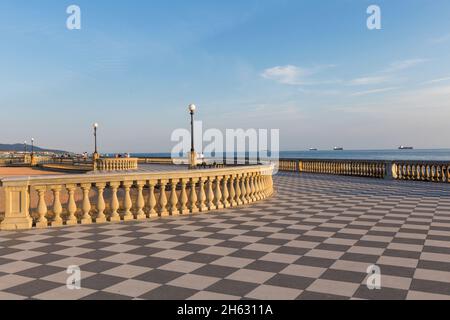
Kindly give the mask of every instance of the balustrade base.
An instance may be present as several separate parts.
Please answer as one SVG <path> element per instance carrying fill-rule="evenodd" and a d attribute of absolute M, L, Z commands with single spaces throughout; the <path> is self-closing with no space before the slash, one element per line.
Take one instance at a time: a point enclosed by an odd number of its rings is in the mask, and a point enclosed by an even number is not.
<path fill-rule="evenodd" d="M 39 229 L 43 229 L 48 228 L 49 225 L 47 220 L 44 220 L 46 221 L 38 222 L 36 224 L 36 228 Z"/>
<path fill-rule="evenodd" d="M 118 214 L 117 216 L 112 216 L 108 218 L 108 221 L 114 223 L 121 222 L 121 218 Z"/>
<path fill-rule="evenodd" d="M 31 229 L 33 224 L 33 221 L 31 217 L 22 217 L 18 218 L 10 217 L 6 217 L 0 225 L 0 230 L 5 231 L 11 231 L 22 230 Z"/>

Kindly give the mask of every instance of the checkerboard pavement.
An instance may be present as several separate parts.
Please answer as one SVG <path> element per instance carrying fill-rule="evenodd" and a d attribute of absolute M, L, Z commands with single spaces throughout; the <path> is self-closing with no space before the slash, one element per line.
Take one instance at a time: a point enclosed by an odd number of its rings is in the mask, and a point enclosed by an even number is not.
<path fill-rule="evenodd" d="M 84 226 L 19 232 L 0 232 L 0 299 L 194 299 L 198 300 L 225 299 L 450 299 L 450 185 L 389 181 L 347 177 L 286 173 L 275 176 L 277 193 L 273 198 L 247 207 L 226 210 L 218 212 L 140 222 Z M 366 285 L 367 268 L 375 264 L 381 268 L 382 290 L 369 290 Z M 82 273 L 81 290 L 66 289 L 67 268 L 72 265 L 79 266 Z"/>

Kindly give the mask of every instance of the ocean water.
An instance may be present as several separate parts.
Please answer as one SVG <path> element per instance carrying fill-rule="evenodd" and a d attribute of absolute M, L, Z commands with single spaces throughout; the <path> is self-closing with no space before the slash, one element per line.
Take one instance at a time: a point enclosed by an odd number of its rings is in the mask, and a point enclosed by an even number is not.
<path fill-rule="evenodd" d="M 295 158 L 306 159 L 337 159 L 370 160 L 412 160 L 435 161 L 450 161 L 450 149 L 399 150 L 354 150 L 332 151 L 327 150 L 309 151 L 284 151 L 280 152 L 280 158 L 297 159 Z M 130 155 L 134 157 L 171 157 L 170 153 L 138 153 Z"/>

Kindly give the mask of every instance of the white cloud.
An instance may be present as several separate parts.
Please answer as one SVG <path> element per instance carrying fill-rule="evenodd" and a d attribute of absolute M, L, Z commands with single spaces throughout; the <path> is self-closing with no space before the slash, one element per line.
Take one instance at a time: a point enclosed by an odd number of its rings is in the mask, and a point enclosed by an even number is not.
<path fill-rule="evenodd" d="M 428 59 L 422 59 L 416 58 L 418 59 L 409 59 L 398 61 L 391 63 L 389 67 L 382 72 L 389 73 L 390 73 L 407 69 L 411 68 L 428 61 Z"/>
<path fill-rule="evenodd" d="M 291 65 L 285 66 L 278 66 L 271 68 L 265 70 L 261 75 L 263 78 L 275 81 L 284 84 L 295 85 L 299 85 L 304 84 L 304 78 L 311 75 L 313 73 L 309 70 L 305 69 Z"/>
<path fill-rule="evenodd" d="M 305 68 L 299 67 L 292 65 L 281 66 L 277 66 L 264 70 L 261 75 L 263 78 L 278 82 L 278 83 L 292 85 L 312 85 L 335 84 L 343 81 L 337 80 L 317 80 L 311 79 L 311 75 L 312 76 L 326 69 L 331 68 L 336 65 L 325 65 L 317 66 L 310 68 Z"/>
<path fill-rule="evenodd" d="M 359 86 L 362 85 L 371 85 L 384 83 L 390 80 L 390 77 L 386 76 L 370 76 L 368 77 L 363 77 L 354 79 L 350 81 L 349 80 L 349 85 Z"/>
<path fill-rule="evenodd" d="M 440 78 L 427 81 L 422 83 L 423 84 L 425 85 L 438 83 L 448 81 L 450 81 L 450 77 L 446 77 L 444 78 Z"/>
<path fill-rule="evenodd" d="M 381 93 L 390 91 L 400 88 L 398 87 L 388 87 L 386 88 L 381 88 L 370 90 L 363 91 L 354 93 L 349 96 L 362 96 L 372 94 Z"/>

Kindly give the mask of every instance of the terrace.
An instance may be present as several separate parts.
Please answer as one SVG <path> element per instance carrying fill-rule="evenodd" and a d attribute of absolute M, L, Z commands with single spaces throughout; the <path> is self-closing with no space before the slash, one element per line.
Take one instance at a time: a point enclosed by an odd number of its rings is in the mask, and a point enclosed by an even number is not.
<path fill-rule="evenodd" d="M 265 200 L 242 206 L 196 214 L 192 214 L 118 223 L 80 225 L 62 228 L 50 228 L 11 232 L 0 232 L 0 299 L 36 298 L 41 299 L 329 299 L 450 299 L 450 184 L 436 183 L 292 172 L 282 172 L 274 177 L 275 195 Z M 78 265 L 82 271 L 82 290 L 66 289 L 67 269 L 69 265 Z M 369 290 L 366 285 L 367 270 L 372 264 L 381 268 L 381 290 Z"/>

